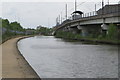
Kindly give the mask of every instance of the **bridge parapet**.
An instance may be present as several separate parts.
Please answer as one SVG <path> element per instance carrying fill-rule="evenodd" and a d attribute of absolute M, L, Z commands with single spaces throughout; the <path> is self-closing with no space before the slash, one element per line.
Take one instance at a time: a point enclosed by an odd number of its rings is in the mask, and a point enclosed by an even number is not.
<path fill-rule="evenodd" d="M 70 20 L 61 24 L 58 26 L 57 25 L 55 29 L 58 29 L 64 27 L 65 25 L 72 24 L 85 21 L 94 20 L 98 19 L 109 18 L 118 17 L 118 20 L 120 16 L 120 12 L 117 13 L 107 14 L 102 15 L 98 15 L 89 17 L 85 17 L 78 19 L 74 20 Z"/>

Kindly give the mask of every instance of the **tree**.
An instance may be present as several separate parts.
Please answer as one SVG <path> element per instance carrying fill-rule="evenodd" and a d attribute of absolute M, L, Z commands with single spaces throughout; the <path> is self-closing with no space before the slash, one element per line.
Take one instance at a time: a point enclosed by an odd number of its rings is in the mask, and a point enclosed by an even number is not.
<path fill-rule="evenodd" d="M 41 28 L 37 29 L 37 33 L 44 35 L 50 35 L 50 34 L 52 30 L 52 29 L 45 27 L 39 27 Z"/>
<path fill-rule="evenodd" d="M 10 23 L 11 30 L 19 31 L 23 31 L 23 29 L 21 25 L 19 25 L 21 24 L 17 22 L 14 22 Z"/>
<path fill-rule="evenodd" d="M 2 27 L 9 28 L 10 28 L 8 19 L 2 19 Z"/>

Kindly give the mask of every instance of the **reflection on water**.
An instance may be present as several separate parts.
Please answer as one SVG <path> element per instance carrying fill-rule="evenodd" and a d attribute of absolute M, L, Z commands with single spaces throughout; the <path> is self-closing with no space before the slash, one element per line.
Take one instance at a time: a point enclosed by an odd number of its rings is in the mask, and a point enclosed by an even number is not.
<path fill-rule="evenodd" d="M 38 74 L 41 78 L 117 78 L 118 76 L 118 53 L 117 46 L 109 45 L 98 45 L 88 44 L 84 44 L 81 42 L 69 42 L 61 40 L 62 39 L 55 38 L 51 36 L 34 36 L 36 37 L 27 38 L 20 41 L 19 41 L 18 45 L 19 49 L 24 56 L 30 64 Z"/>

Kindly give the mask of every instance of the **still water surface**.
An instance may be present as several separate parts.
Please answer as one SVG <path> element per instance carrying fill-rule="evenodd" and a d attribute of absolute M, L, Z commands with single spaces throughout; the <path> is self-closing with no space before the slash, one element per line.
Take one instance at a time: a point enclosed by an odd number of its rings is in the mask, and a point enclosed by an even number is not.
<path fill-rule="evenodd" d="M 36 37 L 27 38 L 22 40 L 18 42 L 18 47 L 21 53 L 26 59 L 33 68 L 41 78 L 117 78 L 118 76 L 118 47 L 113 45 L 101 45 L 85 44 L 81 42 L 71 42 L 65 41 L 61 39 L 55 38 L 52 36 L 34 36 Z"/>

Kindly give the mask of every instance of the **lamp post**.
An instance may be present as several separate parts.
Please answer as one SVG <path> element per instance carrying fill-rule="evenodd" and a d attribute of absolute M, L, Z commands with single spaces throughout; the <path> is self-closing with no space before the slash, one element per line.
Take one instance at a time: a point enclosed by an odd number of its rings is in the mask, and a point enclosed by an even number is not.
<path fill-rule="evenodd" d="M 103 11 L 104 11 L 103 7 L 104 5 L 104 1 L 102 0 L 102 14 L 103 16 Z"/>
<path fill-rule="evenodd" d="M 75 12 L 77 9 L 77 4 L 76 0 L 75 1 Z"/>
<path fill-rule="evenodd" d="M 65 10 L 66 16 L 66 21 L 67 19 L 67 3 L 66 6 L 66 12 Z"/>

